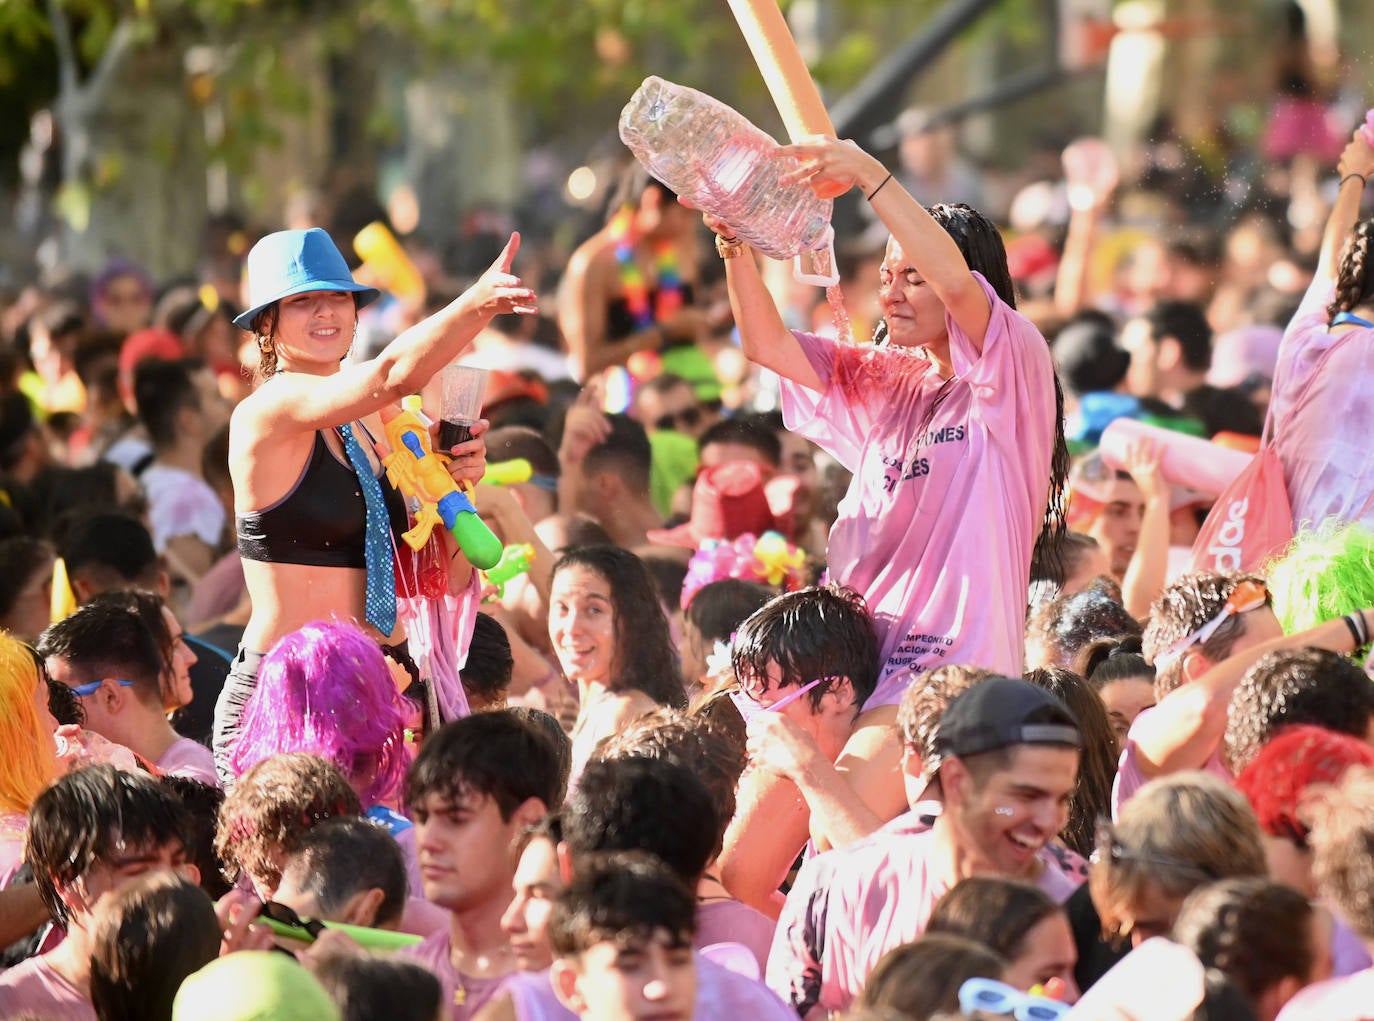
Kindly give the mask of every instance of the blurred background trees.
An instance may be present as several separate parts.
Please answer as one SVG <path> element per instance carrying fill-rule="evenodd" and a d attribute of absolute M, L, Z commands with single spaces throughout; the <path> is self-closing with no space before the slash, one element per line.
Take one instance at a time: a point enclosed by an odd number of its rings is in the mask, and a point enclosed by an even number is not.
<path fill-rule="evenodd" d="M 269 228 L 347 194 L 368 196 L 439 240 L 462 234 L 465 219 L 511 215 L 533 231 L 574 231 L 579 208 L 589 217 L 621 152 L 614 130 L 618 111 L 643 76 L 652 72 L 708 91 L 778 134 L 781 127 L 724 0 L 6 0 L 0 14 L 0 185 L 6 197 L 7 245 L 49 267 L 60 263 L 88 269 L 121 252 L 163 273 L 195 264 L 207 231 L 240 222 Z M 897 145 L 896 118 L 910 103 L 955 113 L 962 144 L 983 162 L 1013 168 L 1083 133 L 1103 133 L 1121 149 L 1165 120 L 1201 154 L 1215 152 L 1228 136 L 1258 135 L 1273 92 L 1277 47 L 1291 4 L 1283 0 L 999 0 L 959 31 L 957 42 L 926 62 L 867 121 L 861 142 L 881 150 Z M 788 16 L 832 108 L 950 6 L 939 0 L 792 0 Z M 1367 93 L 1374 74 L 1374 6 L 1363 0 L 1303 0 L 1324 88 Z M 1002 81 L 1046 68 L 1073 71 L 1024 96 L 960 111 Z M 570 192 L 569 174 L 585 166 Z"/>

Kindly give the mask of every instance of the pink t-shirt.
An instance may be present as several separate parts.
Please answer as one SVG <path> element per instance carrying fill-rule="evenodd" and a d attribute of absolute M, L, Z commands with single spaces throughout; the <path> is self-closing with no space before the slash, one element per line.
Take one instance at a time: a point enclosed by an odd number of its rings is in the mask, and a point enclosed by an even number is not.
<path fill-rule="evenodd" d="M 453 1021 L 467 1021 L 499 993 L 508 977 L 478 979 L 457 973 L 451 964 L 451 935 L 446 930 L 428 938 L 419 944 L 402 949 L 398 953 L 427 967 L 440 981 L 442 989 L 442 1002 L 448 1005 L 448 1017 Z"/>
<path fill-rule="evenodd" d="M 871 971 L 888 951 L 921 936 L 934 906 L 949 887 L 932 871 L 929 860 L 935 846 L 935 835 L 916 812 L 907 812 L 859 843 L 818 855 L 804 864 L 787 898 L 770 953 L 766 975 L 768 986 L 790 1003 L 801 1018 L 816 1006 L 833 1011 L 847 1009 L 862 989 Z M 1062 903 L 1081 885 L 1063 874 L 1047 849 L 1038 854 L 1042 865 L 1036 884 L 1057 902 Z"/>
<path fill-rule="evenodd" d="M 43 957 L 34 957 L 0 974 L 0 1018 L 9 1018 L 28 1012 L 52 1021 L 96 1021 L 96 1015 L 87 993 L 73 985 L 50 966 Z"/>
<path fill-rule="evenodd" d="M 943 663 L 977 665 L 1018 677 L 1022 670 L 1024 616 L 1031 555 L 1046 509 L 1055 431 L 1053 366 L 1048 345 L 1029 320 L 1002 302 L 977 273 L 992 306 L 981 355 L 951 318 L 946 319 L 955 379 L 942 382 L 928 361 L 914 350 L 842 343 L 804 333 L 795 334 L 824 387 L 821 393 L 783 380 L 783 409 L 786 426 L 825 449 L 855 475 L 830 533 L 827 559 L 830 577 L 863 593 L 874 616 L 884 661 L 877 688 L 865 706 L 896 705 L 913 676 Z"/>
<path fill-rule="evenodd" d="M 760 975 L 764 973 L 776 926 L 772 919 L 738 900 L 724 899 L 699 904 L 696 914 L 696 932 L 692 944 L 699 950 L 716 944 L 729 942 L 741 944 L 753 954 L 757 961 Z"/>
<path fill-rule="evenodd" d="M 762 983 L 734 972 L 697 953 L 695 959 L 697 987 L 692 1018 L 702 1021 L 735 1021 L 797 1021 L 797 1016 Z M 503 987 L 502 992 L 510 991 L 519 1021 L 575 1021 L 577 1016 L 559 1001 L 546 971 L 520 974 L 509 979 L 509 988 Z"/>
<path fill-rule="evenodd" d="M 155 764 L 161 773 L 191 779 L 217 788 L 221 786 L 215 767 L 213 755 L 209 749 L 195 741 L 188 738 L 181 738 L 170 746 Z"/>
<path fill-rule="evenodd" d="M 1328 333 L 1325 306 L 1334 297 L 1330 282 L 1316 279 L 1310 287 L 1282 339 L 1271 398 L 1272 445 L 1283 466 L 1295 531 L 1304 523 L 1319 525 L 1331 519 L 1344 523 L 1359 522 L 1374 527 L 1374 448 L 1367 440 L 1374 432 L 1374 402 L 1369 401 L 1368 380 L 1374 377 L 1374 331 L 1360 328 Z"/>
<path fill-rule="evenodd" d="M 1149 713 L 1154 711 L 1153 707 L 1143 711 L 1132 724 L 1125 747 L 1121 754 L 1111 792 L 1111 808 L 1113 821 L 1119 821 L 1122 806 L 1153 778 L 1145 775 L 1140 763 L 1140 754 L 1135 739 L 1136 729 L 1142 719 Z M 1214 750 L 1200 769 L 1223 780 L 1229 785 L 1234 782 L 1234 777 L 1222 761 L 1218 750 Z"/>
<path fill-rule="evenodd" d="M 1374 1016 L 1374 968 L 1342 978 L 1338 978 L 1315 984 L 1302 990 L 1287 1003 L 1278 1015 L 1277 1021 L 1364 1021 Z"/>

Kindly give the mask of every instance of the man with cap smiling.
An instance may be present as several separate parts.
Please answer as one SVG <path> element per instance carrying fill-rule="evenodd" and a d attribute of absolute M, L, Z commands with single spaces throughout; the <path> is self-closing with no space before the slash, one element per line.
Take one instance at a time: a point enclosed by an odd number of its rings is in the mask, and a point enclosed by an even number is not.
<path fill-rule="evenodd" d="M 911 810 L 859 843 L 818 856 L 804 865 L 787 899 L 768 962 L 767 983 L 804 1017 L 815 1007 L 833 1011 L 847 1009 L 884 953 L 921 935 L 936 901 L 960 880 L 973 875 L 996 875 L 1033 882 L 1062 903 L 1078 885 L 1061 871 L 1046 847 L 1064 825 L 1079 766 L 1080 732 L 1071 712 L 1054 696 L 1022 680 L 993 676 L 975 684 L 952 701 L 938 727 L 930 757 L 923 759 L 909 735 L 905 737 L 902 769 Z M 934 787 L 944 806 L 931 825 L 924 809 Z"/>

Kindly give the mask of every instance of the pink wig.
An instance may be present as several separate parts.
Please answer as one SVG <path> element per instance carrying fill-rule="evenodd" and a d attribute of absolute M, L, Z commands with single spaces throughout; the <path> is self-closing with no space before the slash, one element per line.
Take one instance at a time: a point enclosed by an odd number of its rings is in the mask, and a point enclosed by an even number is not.
<path fill-rule="evenodd" d="M 316 755 L 336 765 L 347 777 L 365 808 L 386 800 L 398 793 L 409 761 L 404 744 L 405 710 L 399 693 L 378 645 L 353 624 L 321 621 L 308 624 L 282 638 L 260 663 L 257 687 L 244 708 L 241 732 L 230 754 L 234 773 L 240 775 L 262 760 L 281 753 L 302 752 Z"/>

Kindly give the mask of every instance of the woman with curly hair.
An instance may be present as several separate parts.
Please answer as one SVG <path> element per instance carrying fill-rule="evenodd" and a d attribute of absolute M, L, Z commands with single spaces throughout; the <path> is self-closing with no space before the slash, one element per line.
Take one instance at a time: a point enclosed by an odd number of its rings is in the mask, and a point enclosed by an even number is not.
<path fill-rule="evenodd" d="M 1374 169 L 1374 146 L 1360 129 L 1345 148 L 1338 165 L 1339 189 L 1323 238 L 1317 270 L 1297 312 L 1287 328 L 1279 352 L 1270 405 L 1272 446 L 1282 464 L 1295 530 L 1329 521 L 1374 523 L 1374 454 L 1366 440 L 1374 429 L 1366 385 L 1374 366 L 1374 219 L 1359 220 L 1360 205 Z"/>
<path fill-rule="evenodd" d="M 637 556 L 619 547 L 604 545 L 577 548 L 563 557 L 553 568 L 549 618 L 550 639 L 564 674 L 578 689 L 580 708 L 573 732 L 573 783 L 601 739 L 623 730 L 627 723 L 660 704 L 685 709 L 686 699 L 668 626 L 652 577 Z"/>

